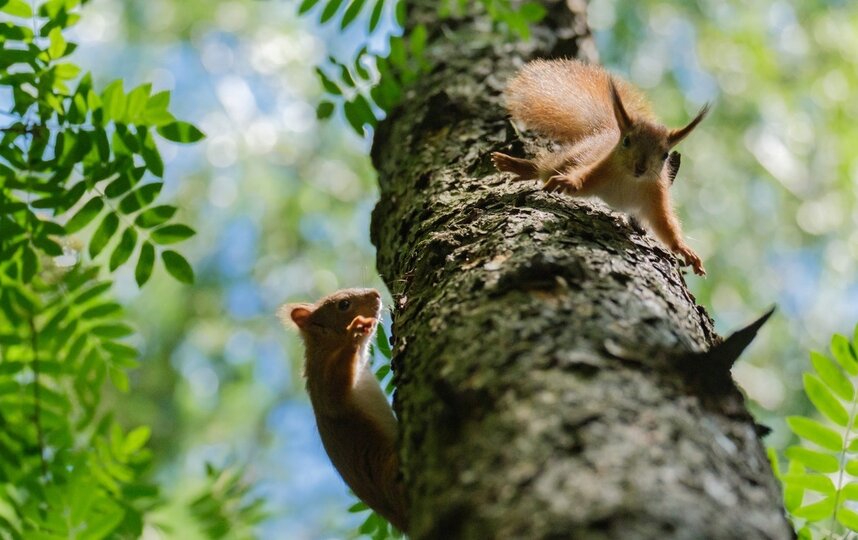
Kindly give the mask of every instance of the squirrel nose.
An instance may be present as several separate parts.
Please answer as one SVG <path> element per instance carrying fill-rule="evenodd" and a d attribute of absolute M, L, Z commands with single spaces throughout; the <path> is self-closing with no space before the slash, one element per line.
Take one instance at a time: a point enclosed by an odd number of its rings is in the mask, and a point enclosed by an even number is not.
<path fill-rule="evenodd" d="M 643 163 L 639 162 L 635 164 L 634 169 L 635 176 L 639 176 L 643 174 L 646 170 L 646 165 Z"/>

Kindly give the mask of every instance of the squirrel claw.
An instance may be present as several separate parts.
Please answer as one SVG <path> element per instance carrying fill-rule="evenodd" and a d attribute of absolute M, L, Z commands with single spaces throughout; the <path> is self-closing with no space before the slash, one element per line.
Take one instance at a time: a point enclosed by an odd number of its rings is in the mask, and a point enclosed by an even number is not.
<path fill-rule="evenodd" d="M 682 257 L 685 266 L 691 266 L 695 274 L 701 276 L 705 276 L 706 272 L 699 257 L 687 246 L 680 246 L 676 251 Z"/>
<path fill-rule="evenodd" d="M 500 152 L 491 152 L 491 159 L 495 167 L 498 171 L 505 172 L 509 172 L 514 169 L 512 161 L 509 156 Z"/>
<path fill-rule="evenodd" d="M 582 186 L 580 180 L 566 175 L 555 175 L 550 177 L 543 187 L 543 191 L 556 192 L 568 194 L 572 194 L 580 190 Z"/>
<path fill-rule="evenodd" d="M 353 334 L 355 338 L 366 336 L 372 332 L 376 319 L 371 317 L 357 316 L 352 321 L 346 328 L 348 332 Z"/>

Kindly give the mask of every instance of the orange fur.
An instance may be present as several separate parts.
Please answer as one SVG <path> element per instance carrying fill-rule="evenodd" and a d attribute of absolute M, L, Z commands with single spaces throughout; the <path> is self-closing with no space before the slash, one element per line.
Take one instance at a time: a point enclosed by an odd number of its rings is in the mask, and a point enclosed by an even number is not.
<path fill-rule="evenodd" d="M 399 480 L 399 462 L 396 446 L 398 425 L 386 398 L 369 366 L 367 355 L 368 344 L 375 328 L 380 307 L 380 297 L 377 291 L 370 289 L 347 289 L 324 298 L 316 304 L 297 304 L 284 306 L 279 313 L 284 322 L 297 326 L 305 345 L 305 375 L 318 429 L 326 452 L 343 479 L 361 500 L 403 532 L 407 532 L 408 514 L 405 491 Z"/>
<path fill-rule="evenodd" d="M 670 130 L 657 122 L 643 94 L 627 82 L 612 75 L 602 68 L 575 60 L 536 60 L 526 64 L 509 83 L 505 91 L 506 105 L 513 119 L 528 128 L 555 139 L 564 145 L 560 151 L 541 155 L 532 161 L 494 152 L 492 158 L 498 170 L 516 173 L 520 180 L 538 178 L 545 183 L 544 189 L 579 197 L 596 196 L 614 208 L 643 219 L 657 237 L 676 253 L 701 276 L 706 274 L 699 257 L 683 242 L 679 222 L 670 205 L 668 191 L 678 165 L 678 156 L 673 165 L 669 160 L 670 149 L 690 134 L 708 112 L 707 104 L 686 127 Z"/>

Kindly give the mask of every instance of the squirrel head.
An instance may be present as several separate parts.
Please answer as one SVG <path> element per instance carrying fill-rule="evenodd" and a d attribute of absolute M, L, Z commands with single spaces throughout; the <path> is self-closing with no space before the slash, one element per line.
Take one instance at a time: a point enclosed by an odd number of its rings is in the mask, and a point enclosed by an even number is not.
<path fill-rule="evenodd" d="M 614 113 L 620 133 L 619 139 L 614 154 L 618 158 L 625 169 L 632 171 L 635 177 L 658 177 L 668 161 L 670 150 L 692 132 L 708 113 L 710 107 L 708 103 L 704 105 L 695 117 L 683 128 L 669 129 L 662 125 L 642 119 L 632 118 L 627 112 L 613 79 L 609 79 L 610 91 Z"/>
<path fill-rule="evenodd" d="M 323 298 L 314 304 L 305 303 L 287 304 L 281 307 L 278 314 L 284 324 L 297 328 L 307 344 L 316 344 L 322 346 L 343 345 L 351 343 L 359 346 L 364 344 L 372 334 L 378 319 L 381 303 L 380 293 L 374 289 L 362 288 L 340 290 Z"/>

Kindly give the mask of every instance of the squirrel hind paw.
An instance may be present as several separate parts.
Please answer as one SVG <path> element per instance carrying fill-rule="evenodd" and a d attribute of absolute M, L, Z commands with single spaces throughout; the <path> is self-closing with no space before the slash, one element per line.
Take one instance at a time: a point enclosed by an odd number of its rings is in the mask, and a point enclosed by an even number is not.
<path fill-rule="evenodd" d="M 509 172 L 517 175 L 516 181 L 521 181 L 535 178 L 537 171 L 536 167 L 532 161 L 514 157 L 498 152 L 492 152 L 490 157 L 496 169 L 501 172 Z"/>

